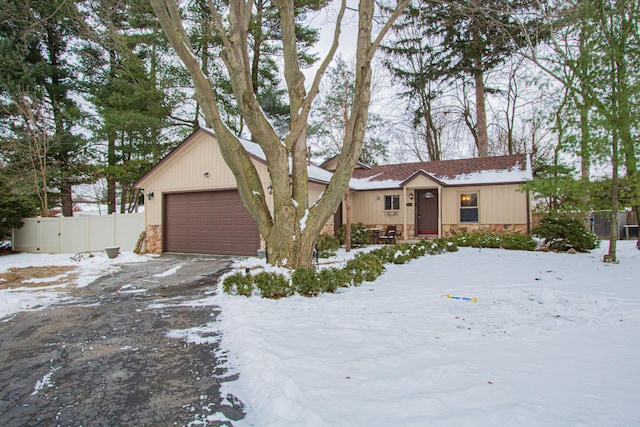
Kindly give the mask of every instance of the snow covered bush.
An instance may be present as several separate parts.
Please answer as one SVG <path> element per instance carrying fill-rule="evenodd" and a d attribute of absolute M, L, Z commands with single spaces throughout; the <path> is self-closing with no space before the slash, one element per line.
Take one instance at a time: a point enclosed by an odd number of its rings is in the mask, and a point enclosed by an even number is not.
<path fill-rule="evenodd" d="M 275 299 L 289 296 L 293 294 L 293 290 L 285 276 L 279 273 L 261 272 L 253 276 L 254 283 L 263 298 L 271 298 Z"/>
<path fill-rule="evenodd" d="M 536 250 L 537 244 L 528 234 L 514 233 L 499 234 L 482 232 L 473 232 L 471 233 L 465 233 L 455 236 L 452 240 L 457 246 L 468 247 L 493 248 L 499 248 L 515 250 Z"/>
<path fill-rule="evenodd" d="M 317 296 L 322 290 L 316 270 L 314 268 L 302 267 L 293 271 L 291 278 L 291 283 L 294 290 L 301 295 L 308 296 Z"/>
<path fill-rule="evenodd" d="M 385 269 L 382 262 L 375 256 L 366 252 L 365 254 L 359 254 L 353 259 L 347 262 L 345 269 L 350 274 L 353 285 L 358 286 L 365 281 L 373 281 L 384 272 Z"/>
<path fill-rule="evenodd" d="M 254 288 L 253 283 L 252 277 L 238 272 L 232 275 L 226 277 L 223 281 L 223 292 L 233 295 L 240 295 L 248 297 L 252 294 Z"/>
<path fill-rule="evenodd" d="M 351 279 L 349 273 L 344 269 L 332 268 L 328 268 L 319 271 L 318 275 L 318 279 L 323 292 L 327 292 L 332 293 L 336 291 L 339 287 L 348 287 L 350 283 Z"/>
<path fill-rule="evenodd" d="M 532 251 L 536 250 L 538 246 L 537 242 L 532 239 L 528 234 L 514 233 L 508 233 L 510 234 L 500 235 L 501 243 L 500 247 L 504 249 L 513 250 L 519 250 Z"/>
<path fill-rule="evenodd" d="M 600 242 L 597 236 L 587 229 L 584 223 L 577 219 L 565 216 L 563 217 L 547 216 L 542 219 L 539 226 L 533 230 L 533 235 L 544 240 L 544 245 L 552 250 L 562 251 L 566 251 L 572 248 L 579 252 L 585 252 L 597 248 Z"/>

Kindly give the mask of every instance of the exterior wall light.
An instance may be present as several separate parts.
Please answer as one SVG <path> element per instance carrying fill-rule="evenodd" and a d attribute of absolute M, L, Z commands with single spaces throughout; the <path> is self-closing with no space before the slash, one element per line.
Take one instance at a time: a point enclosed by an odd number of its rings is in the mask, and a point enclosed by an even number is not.
<path fill-rule="evenodd" d="M 154 192 L 150 192 L 147 194 L 147 198 L 149 201 L 153 199 L 154 196 Z"/>
<path fill-rule="evenodd" d="M 206 172 L 202 175 L 206 178 L 209 178 L 210 177 L 210 173 L 209 172 Z"/>
<path fill-rule="evenodd" d="M 412 193 L 409 194 L 409 199 L 412 200 L 414 199 L 414 194 Z"/>

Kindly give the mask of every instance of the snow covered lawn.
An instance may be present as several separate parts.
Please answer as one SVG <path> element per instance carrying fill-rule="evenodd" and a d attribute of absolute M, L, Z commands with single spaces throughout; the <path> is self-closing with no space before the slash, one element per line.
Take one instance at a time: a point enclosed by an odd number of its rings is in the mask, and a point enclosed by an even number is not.
<path fill-rule="evenodd" d="M 565 254 L 462 248 L 459 252 L 424 257 L 402 266 L 387 265 L 387 272 L 375 282 L 314 298 L 295 297 L 278 300 L 219 295 L 213 301 L 223 307 L 222 321 L 209 327 L 223 329 L 223 348 L 227 348 L 230 367 L 240 373 L 240 380 L 226 384 L 248 407 L 248 417 L 234 425 L 277 426 L 627 426 L 640 424 L 640 252 L 633 247 L 634 241 L 619 242 L 619 265 L 602 264 L 607 242 L 590 254 Z M 476 302 L 446 298 L 443 294 L 478 298 Z"/>

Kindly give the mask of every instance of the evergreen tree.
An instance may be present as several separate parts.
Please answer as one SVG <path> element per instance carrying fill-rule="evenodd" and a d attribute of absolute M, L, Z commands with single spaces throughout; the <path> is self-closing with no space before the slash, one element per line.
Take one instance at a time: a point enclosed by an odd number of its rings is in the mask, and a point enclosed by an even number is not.
<path fill-rule="evenodd" d="M 40 163 L 47 165 L 47 178 L 45 192 L 57 187 L 57 196 L 61 203 L 63 216 L 72 216 L 71 186 L 84 181 L 86 171 L 85 142 L 77 130 L 82 118 L 81 113 L 73 98 L 73 94 L 78 92 L 77 81 L 70 57 L 73 56 L 72 43 L 79 33 L 79 26 L 82 19 L 75 2 L 61 2 L 54 0 L 39 0 L 27 3 L 4 1 L 0 4 L 0 85 L 3 113 L 9 133 L 4 135 L 14 142 L 32 140 L 35 131 L 25 114 L 29 110 L 46 122 L 48 126 L 40 126 L 38 138 L 46 143 L 46 159 Z M 15 153 L 14 160 L 20 159 L 20 153 Z M 45 202 L 43 213 L 48 209 Z M 29 169 L 29 161 L 25 167 Z"/>
<path fill-rule="evenodd" d="M 345 60 L 339 55 L 335 61 L 335 65 L 327 70 L 327 79 L 321 91 L 322 95 L 317 99 L 310 124 L 309 137 L 314 155 L 327 159 L 338 155 L 349 123 L 350 108 L 353 103 L 355 76 Z M 383 140 L 384 132 L 384 120 L 377 114 L 370 112 L 361 154 L 359 161 L 368 164 L 379 164 L 385 161 L 387 156 L 387 141 Z"/>

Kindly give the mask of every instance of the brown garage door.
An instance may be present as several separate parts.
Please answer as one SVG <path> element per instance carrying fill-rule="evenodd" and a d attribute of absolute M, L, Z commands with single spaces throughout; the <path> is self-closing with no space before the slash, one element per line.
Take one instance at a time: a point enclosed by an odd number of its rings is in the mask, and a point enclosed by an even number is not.
<path fill-rule="evenodd" d="M 170 252 L 233 255 L 255 255 L 259 245 L 260 234 L 255 223 L 244 206 L 237 191 L 208 191 L 170 194 L 165 195 L 164 250 Z"/>

